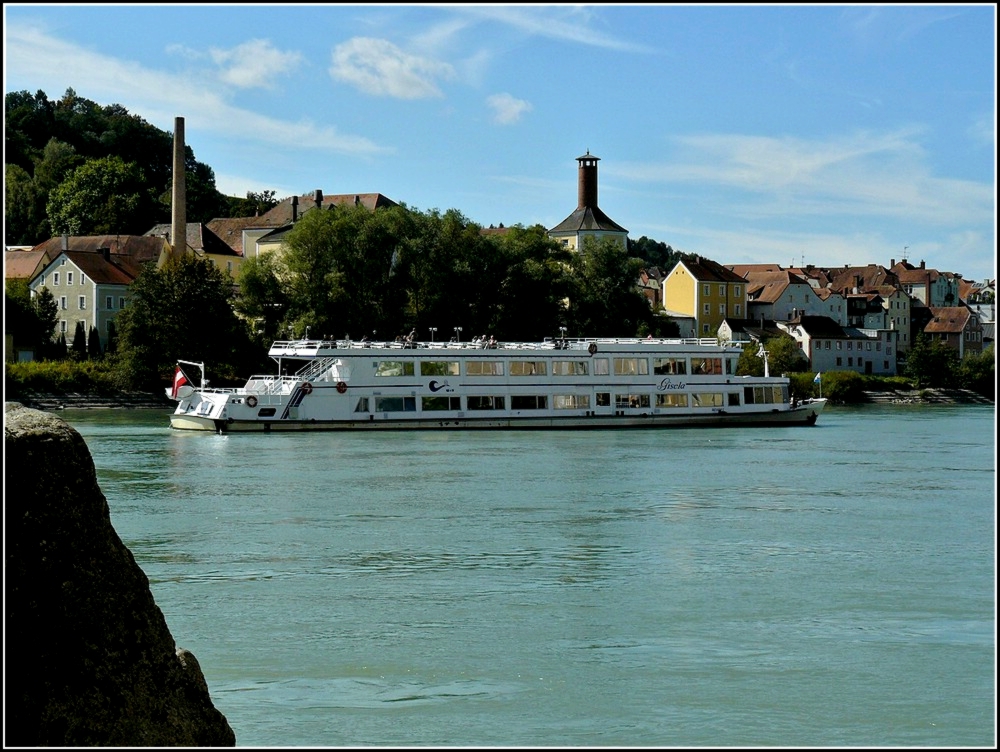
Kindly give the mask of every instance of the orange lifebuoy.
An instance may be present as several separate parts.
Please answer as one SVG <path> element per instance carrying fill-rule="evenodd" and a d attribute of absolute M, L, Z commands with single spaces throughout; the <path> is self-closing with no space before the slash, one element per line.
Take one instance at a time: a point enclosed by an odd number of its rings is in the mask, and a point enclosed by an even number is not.
<path fill-rule="evenodd" d="M 313 387 L 310 382 L 305 382 L 302 386 L 302 390 L 303 394 L 307 395 L 312 393 Z"/>
<path fill-rule="evenodd" d="M 253 408 L 257 406 L 258 402 L 257 397 L 251 395 L 246 398 L 246 403 L 249 407 Z"/>
<path fill-rule="evenodd" d="M 336 384 L 337 393 L 344 394 L 347 390 L 347 386 L 345 382 L 341 381 Z"/>

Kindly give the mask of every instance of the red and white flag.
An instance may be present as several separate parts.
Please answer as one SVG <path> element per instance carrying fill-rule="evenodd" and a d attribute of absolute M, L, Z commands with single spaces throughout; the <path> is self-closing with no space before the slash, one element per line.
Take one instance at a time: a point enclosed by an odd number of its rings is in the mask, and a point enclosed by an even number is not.
<path fill-rule="evenodd" d="M 176 369 L 173 382 L 172 397 L 177 398 L 179 387 L 190 382 L 180 367 L 178 366 Z"/>

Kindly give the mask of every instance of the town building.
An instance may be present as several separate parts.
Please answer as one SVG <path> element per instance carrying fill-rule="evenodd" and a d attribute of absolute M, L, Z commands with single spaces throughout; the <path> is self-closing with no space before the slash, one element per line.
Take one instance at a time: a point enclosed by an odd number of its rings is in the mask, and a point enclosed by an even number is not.
<path fill-rule="evenodd" d="M 747 305 L 746 280 L 728 268 L 708 259 L 697 256 L 692 259 L 679 261 L 665 279 L 663 285 L 663 302 L 668 315 L 679 322 L 685 319 L 693 320 L 693 336 L 704 337 L 715 337 L 721 324 L 728 318 L 741 319 L 746 317 Z"/>
<path fill-rule="evenodd" d="M 592 237 L 596 239 L 611 238 L 627 247 L 628 230 L 611 220 L 598 206 L 598 169 L 597 164 L 601 158 L 591 155 L 588 149 L 586 154 L 577 158 L 578 164 L 578 206 L 568 217 L 554 227 L 548 230 L 549 237 L 559 242 L 567 249 L 581 251 L 586 237 Z"/>

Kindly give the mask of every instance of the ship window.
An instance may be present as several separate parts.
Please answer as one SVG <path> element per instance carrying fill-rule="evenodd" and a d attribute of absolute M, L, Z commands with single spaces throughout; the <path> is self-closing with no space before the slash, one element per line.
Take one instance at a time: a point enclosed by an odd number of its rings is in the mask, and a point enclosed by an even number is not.
<path fill-rule="evenodd" d="M 458 361 L 425 361 L 420 363 L 420 374 L 423 376 L 458 376 L 460 373 Z"/>
<path fill-rule="evenodd" d="M 421 408 L 425 411 L 456 411 L 461 410 L 460 397 L 456 396 L 431 396 L 431 397 L 421 397 Z"/>
<path fill-rule="evenodd" d="M 512 361 L 510 364 L 510 376 L 523 376 L 546 375 L 547 371 L 546 363 L 543 361 Z"/>
<path fill-rule="evenodd" d="M 415 397 L 375 397 L 375 412 L 410 412 L 416 410 Z"/>
<path fill-rule="evenodd" d="M 410 376 L 414 375 L 414 363 L 411 361 L 380 361 L 375 363 L 375 377 L 387 377 Z"/>
<path fill-rule="evenodd" d="M 598 392 L 595 396 L 595 402 L 596 406 L 601 407 L 610 407 L 610 393 L 604 392 Z"/>
<path fill-rule="evenodd" d="M 671 408 L 688 407 L 688 398 L 686 394 L 669 394 L 657 394 L 655 405 L 657 407 Z"/>
<path fill-rule="evenodd" d="M 369 402 L 367 397 L 360 397 L 357 402 L 354 412 L 361 412 L 365 413 L 369 412 Z"/>
<path fill-rule="evenodd" d="M 691 358 L 691 370 L 692 374 L 722 374 L 721 358 L 699 358 Z"/>
<path fill-rule="evenodd" d="M 723 404 L 723 395 L 720 393 L 692 393 L 692 407 L 721 407 Z"/>
<path fill-rule="evenodd" d="M 644 375 L 648 374 L 648 360 L 645 358 L 614 358 L 614 363 L 615 375 Z"/>
<path fill-rule="evenodd" d="M 779 404 L 788 401 L 787 387 L 779 386 L 774 386 L 772 389 L 772 402 Z"/>
<path fill-rule="evenodd" d="M 686 359 L 680 358 L 654 358 L 653 363 L 653 373 L 657 375 L 681 375 L 686 374 Z"/>
<path fill-rule="evenodd" d="M 505 401 L 503 396 L 481 395 L 473 395 L 467 397 L 467 409 L 471 411 L 474 410 L 505 410 Z"/>
<path fill-rule="evenodd" d="M 552 371 L 553 375 L 583 376 L 588 375 L 588 364 L 584 361 L 553 361 L 552 366 Z"/>
<path fill-rule="evenodd" d="M 553 405 L 554 409 L 589 409 L 590 405 L 589 395 L 583 395 L 568 394 L 564 395 L 553 395 Z"/>
<path fill-rule="evenodd" d="M 515 410 L 547 409 L 547 397 L 543 395 L 513 395 L 511 398 L 511 408 Z"/>
<path fill-rule="evenodd" d="M 728 406 L 738 407 L 740 404 L 739 393 L 735 392 L 731 392 L 727 394 L 728 400 Z"/>
<path fill-rule="evenodd" d="M 594 358 L 594 375 L 609 375 L 609 362 L 607 358 Z"/>
<path fill-rule="evenodd" d="M 504 375 L 503 363 L 499 361 L 479 360 L 471 360 L 466 363 L 466 374 L 470 376 L 477 375 Z"/>
<path fill-rule="evenodd" d="M 650 408 L 650 399 L 648 394 L 615 394 L 616 403 L 615 401 L 616 408 Z"/>
<path fill-rule="evenodd" d="M 258 412 L 258 417 L 270 417 L 274 416 L 276 412 L 276 408 L 272 407 L 261 408 Z"/>

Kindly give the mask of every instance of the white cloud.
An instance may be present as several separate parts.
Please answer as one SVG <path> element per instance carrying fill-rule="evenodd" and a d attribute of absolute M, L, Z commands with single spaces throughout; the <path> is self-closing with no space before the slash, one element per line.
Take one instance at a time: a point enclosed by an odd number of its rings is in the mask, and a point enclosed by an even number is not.
<path fill-rule="evenodd" d="M 283 52 L 275 48 L 268 40 L 254 39 L 241 44 L 230 50 L 210 49 L 210 57 L 221 69 L 221 80 L 240 88 L 273 88 L 275 78 L 291 71 L 302 61 L 302 54 L 295 52 Z"/>
<path fill-rule="evenodd" d="M 160 127 L 172 128 L 173 118 L 179 115 L 186 118 L 189 128 L 194 127 L 253 142 L 358 155 L 369 155 L 389 151 L 364 137 L 340 133 L 334 126 L 319 126 L 305 119 L 294 122 L 267 117 L 232 105 L 205 81 L 196 77 L 150 70 L 132 61 L 118 59 L 59 39 L 31 26 L 9 23 L 5 29 L 6 70 L 30 71 L 32 79 L 42 89 L 56 90 L 66 78 L 67 71 L 73 71 L 73 79 L 87 82 L 86 98 L 116 102 L 134 112 L 141 111 L 146 121 L 164 123 Z"/>
<path fill-rule="evenodd" d="M 523 114 L 532 110 L 532 106 L 529 102 L 518 99 L 507 93 L 499 93 L 486 98 L 487 103 L 494 113 L 493 118 L 496 123 L 505 125 L 518 122 Z"/>
<path fill-rule="evenodd" d="M 443 96 L 436 84 L 437 79 L 450 80 L 456 76 L 452 65 L 431 59 L 408 54 L 387 40 L 362 37 L 356 37 L 335 47 L 332 54 L 332 65 L 329 71 L 333 78 L 352 85 L 365 93 L 376 96 L 387 96 L 403 99 L 417 99 Z"/>

